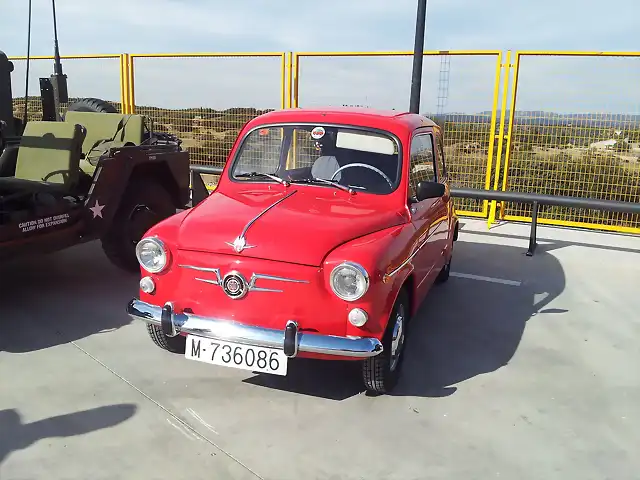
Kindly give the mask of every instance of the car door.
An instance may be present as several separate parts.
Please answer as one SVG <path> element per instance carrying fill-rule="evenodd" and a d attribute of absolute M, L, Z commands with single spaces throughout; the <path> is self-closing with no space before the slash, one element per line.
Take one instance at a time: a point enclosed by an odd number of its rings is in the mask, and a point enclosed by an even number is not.
<path fill-rule="evenodd" d="M 417 130 L 412 137 L 410 151 L 409 178 L 409 208 L 411 215 L 411 220 L 416 230 L 414 240 L 414 250 L 415 254 L 413 261 L 417 293 L 421 297 L 425 294 L 428 287 L 435 277 L 433 270 L 438 260 L 438 250 L 435 242 L 433 222 L 437 217 L 436 213 L 439 209 L 440 199 L 428 199 L 418 202 L 415 197 L 418 184 L 424 181 L 432 181 L 436 180 L 435 143 L 431 130 Z"/>

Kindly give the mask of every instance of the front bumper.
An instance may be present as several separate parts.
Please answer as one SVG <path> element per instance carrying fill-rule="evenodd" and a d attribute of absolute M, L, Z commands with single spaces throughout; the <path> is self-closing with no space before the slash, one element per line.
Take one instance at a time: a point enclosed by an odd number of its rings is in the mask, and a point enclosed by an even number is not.
<path fill-rule="evenodd" d="M 377 338 L 359 337 L 343 337 L 300 332 L 297 323 L 292 320 L 288 321 L 284 330 L 271 329 L 241 324 L 230 320 L 199 316 L 194 314 L 174 312 L 172 304 L 168 303 L 163 307 L 147 303 L 137 299 L 132 299 L 127 306 L 127 313 L 133 319 L 160 326 L 166 335 L 172 337 L 182 333 L 191 334 L 205 338 L 262 347 L 282 349 L 287 357 L 294 357 L 300 352 L 358 358 L 366 358 L 378 355 L 383 349 L 381 342 Z"/>

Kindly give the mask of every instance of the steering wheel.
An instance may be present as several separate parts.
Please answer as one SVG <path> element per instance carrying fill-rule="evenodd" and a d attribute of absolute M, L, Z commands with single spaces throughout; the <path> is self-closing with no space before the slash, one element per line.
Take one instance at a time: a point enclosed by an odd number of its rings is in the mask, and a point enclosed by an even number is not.
<path fill-rule="evenodd" d="M 377 168 L 367 164 L 361 163 L 351 163 L 353 164 L 348 164 L 341 167 L 336 170 L 332 176 L 330 180 L 334 180 L 336 175 L 343 170 L 348 168 L 355 167 L 361 167 L 369 169 L 374 171 L 383 177 L 393 190 L 393 184 L 387 175 L 383 172 Z"/>

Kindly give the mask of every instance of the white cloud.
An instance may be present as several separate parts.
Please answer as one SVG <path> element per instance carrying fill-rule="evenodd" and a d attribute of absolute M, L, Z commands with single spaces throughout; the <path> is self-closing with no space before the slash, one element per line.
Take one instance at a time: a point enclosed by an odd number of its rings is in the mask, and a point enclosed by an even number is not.
<path fill-rule="evenodd" d="M 326 0 L 314 3 L 279 0 L 90 0 L 56 0 L 61 53 L 182 52 L 408 50 L 412 49 L 416 0 Z M 517 49 L 630 50 L 636 47 L 637 29 L 633 15 L 638 0 L 620 0 L 611 10 L 600 2 L 541 0 L 533 2 L 454 0 L 429 0 L 426 48 L 430 50 L 461 49 Z M 280 60 L 276 58 L 217 58 L 169 59 L 136 59 L 136 98 L 138 104 L 177 107 L 207 106 L 218 108 L 237 106 L 280 107 Z M 640 76 L 640 58 L 612 59 L 608 58 L 526 57 L 522 62 L 518 92 L 518 109 L 568 111 L 614 111 L 640 113 L 640 91 L 635 87 Z M 302 58 L 300 81 L 300 105 L 339 104 L 364 104 L 376 107 L 407 109 L 411 76 L 411 57 L 327 58 Z M 475 112 L 492 109 L 495 57 L 451 57 L 447 111 Z M 66 60 L 64 64 L 72 94 L 119 100 L 118 60 Z M 15 56 L 26 53 L 26 2 L 9 2 L 0 18 L 0 48 Z M 50 0 L 34 0 L 32 54 L 51 54 L 52 48 Z M 422 109 L 435 111 L 439 88 L 440 57 L 426 57 Z M 53 70 L 50 60 L 32 62 L 31 94 L 38 94 L 38 76 L 47 75 Z M 14 94 L 22 96 L 24 68 L 18 63 L 14 78 Z"/>

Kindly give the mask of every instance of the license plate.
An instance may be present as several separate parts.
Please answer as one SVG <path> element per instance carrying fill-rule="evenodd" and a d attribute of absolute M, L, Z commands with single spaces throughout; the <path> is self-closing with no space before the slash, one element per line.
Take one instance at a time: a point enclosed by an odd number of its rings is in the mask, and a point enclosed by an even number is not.
<path fill-rule="evenodd" d="M 188 334 L 185 354 L 185 358 L 211 364 L 283 376 L 287 374 L 287 358 L 282 350 L 208 339 Z"/>

